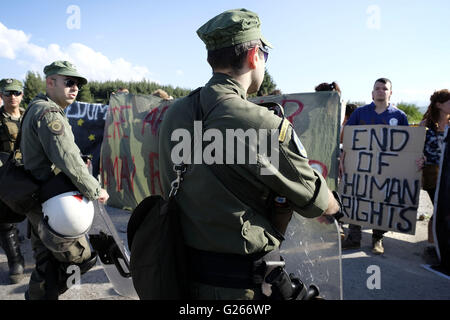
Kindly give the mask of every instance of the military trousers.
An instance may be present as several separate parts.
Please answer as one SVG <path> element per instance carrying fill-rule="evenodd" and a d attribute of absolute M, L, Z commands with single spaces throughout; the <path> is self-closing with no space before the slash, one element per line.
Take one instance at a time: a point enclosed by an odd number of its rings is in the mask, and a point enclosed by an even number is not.
<path fill-rule="evenodd" d="M 55 252 L 46 247 L 39 237 L 38 232 L 38 225 L 44 216 L 41 210 L 37 210 L 26 213 L 31 226 L 31 243 L 33 251 L 33 256 L 35 260 L 35 267 L 30 278 L 27 298 L 31 300 L 37 300 L 48 299 L 48 284 L 49 272 L 58 273 L 53 275 L 58 279 L 65 281 L 64 277 L 61 278 L 61 271 L 64 276 L 64 271 L 57 268 L 54 268 L 55 264 L 62 266 L 73 264 L 78 264 L 82 263 L 91 257 L 91 250 L 88 242 L 85 236 L 79 238 L 64 252 Z M 67 278 L 72 273 L 66 273 Z M 52 263 L 53 268 L 49 268 Z"/>

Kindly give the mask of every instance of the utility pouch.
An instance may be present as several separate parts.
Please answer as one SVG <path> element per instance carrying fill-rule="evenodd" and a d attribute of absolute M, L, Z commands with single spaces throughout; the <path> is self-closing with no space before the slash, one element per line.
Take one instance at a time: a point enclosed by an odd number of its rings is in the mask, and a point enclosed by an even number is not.
<path fill-rule="evenodd" d="M 164 200 L 161 196 L 155 195 L 143 200 L 134 210 L 128 224 L 127 232 L 130 251 L 130 271 L 134 286 L 140 299 L 145 300 L 171 300 L 187 298 L 189 288 L 186 265 L 187 261 L 181 226 L 179 220 L 179 209 L 174 199 Z"/>
<path fill-rule="evenodd" d="M 25 215 L 28 212 L 40 206 L 39 197 L 40 184 L 29 172 L 25 170 L 24 166 L 14 158 L 14 152 L 10 153 L 11 154 L 0 152 L 0 159 L 1 164 L 0 169 L 0 181 L 3 181 L 0 185 L 0 200 L 3 202 L 16 213 Z"/>
<path fill-rule="evenodd" d="M 15 141 L 15 145 L 11 153 L 0 152 L 0 200 L 4 202 L 9 208 L 18 214 L 24 215 L 28 212 L 41 206 L 40 204 L 39 197 L 40 183 L 25 169 L 23 164 L 17 160 L 17 156 L 20 152 L 19 148 L 21 139 L 22 123 L 27 113 L 31 108 L 31 104 L 25 112 L 17 135 Z"/>

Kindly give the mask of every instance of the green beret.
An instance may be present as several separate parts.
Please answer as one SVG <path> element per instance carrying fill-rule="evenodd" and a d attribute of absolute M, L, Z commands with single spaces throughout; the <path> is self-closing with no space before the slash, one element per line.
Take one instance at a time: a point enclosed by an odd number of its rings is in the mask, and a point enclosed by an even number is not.
<path fill-rule="evenodd" d="M 23 90 L 23 86 L 21 81 L 15 79 L 7 78 L 6 79 L 2 79 L 0 82 L 0 89 L 2 92 L 11 91 L 15 91 L 22 92 Z"/>
<path fill-rule="evenodd" d="M 44 73 L 46 77 L 57 74 L 60 75 L 74 77 L 80 79 L 82 85 L 86 84 L 88 82 L 86 78 L 82 77 L 77 71 L 74 65 L 71 63 L 67 61 L 56 61 L 51 64 L 44 67 Z"/>
<path fill-rule="evenodd" d="M 257 14 L 246 9 L 236 9 L 226 11 L 213 18 L 207 22 L 197 30 L 197 34 L 206 45 L 206 49 L 210 51 L 232 46 L 254 40 L 261 40 L 265 46 L 272 48 L 272 45 L 266 40 L 262 36 L 260 28 L 261 23 Z"/>

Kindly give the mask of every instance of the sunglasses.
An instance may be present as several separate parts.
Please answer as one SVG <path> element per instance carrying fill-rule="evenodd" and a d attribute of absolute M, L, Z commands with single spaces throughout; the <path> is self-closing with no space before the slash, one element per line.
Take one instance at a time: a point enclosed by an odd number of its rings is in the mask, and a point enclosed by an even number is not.
<path fill-rule="evenodd" d="M 80 83 L 75 80 L 71 79 L 68 79 L 64 80 L 64 82 L 65 86 L 69 88 L 74 86 L 75 85 L 77 86 L 80 91 L 82 87 L 82 85 Z"/>
<path fill-rule="evenodd" d="M 3 95 L 7 97 L 9 97 L 13 95 L 17 97 L 21 95 L 23 93 L 19 91 L 6 91 L 2 93 L 4 94 Z"/>
<path fill-rule="evenodd" d="M 263 52 L 264 56 L 265 63 L 267 63 L 269 53 L 267 48 L 262 47 L 264 46 L 259 46 L 260 50 Z"/>

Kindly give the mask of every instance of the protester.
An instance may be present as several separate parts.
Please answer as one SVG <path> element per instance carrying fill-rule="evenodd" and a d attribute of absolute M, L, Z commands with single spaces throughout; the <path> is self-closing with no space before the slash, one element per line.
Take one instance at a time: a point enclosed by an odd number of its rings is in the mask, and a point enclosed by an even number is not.
<path fill-rule="evenodd" d="M 341 90 L 339 86 L 336 82 L 331 82 L 333 83 L 322 83 L 316 86 L 315 89 L 316 92 L 323 91 L 335 91 L 339 93 L 339 95 L 341 94 Z"/>
<path fill-rule="evenodd" d="M 24 111 L 20 106 L 23 96 L 23 84 L 18 80 L 9 78 L 0 80 L 0 100 L 4 100 L 4 104 L 0 109 L 0 152 L 5 152 L 10 153 L 15 151 L 19 148 L 15 144 L 19 130 L 21 121 Z M 15 223 L 5 223 L 1 220 L 14 214 L 4 203 L 0 203 L 0 244 L 7 256 L 9 269 L 9 278 L 12 283 L 18 283 L 23 279 L 24 265 L 24 259 L 20 250 L 19 231 Z M 15 156 L 17 160 L 21 160 L 21 152 L 16 152 Z"/>
<path fill-rule="evenodd" d="M 379 125 L 408 126 L 407 116 L 404 112 L 390 104 L 390 99 L 392 95 L 392 84 L 390 80 L 386 78 L 380 78 L 375 81 L 372 93 L 373 103 L 358 108 L 352 113 L 346 124 L 347 126 L 360 125 Z M 361 226 L 352 224 L 349 224 L 349 233 L 347 237 L 342 243 L 342 250 L 360 248 L 361 244 Z M 375 254 L 384 254 L 383 240 L 383 236 L 386 231 L 374 229 L 372 233 L 372 252 Z M 341 178 L 345 171 L 344 164 L 345 152 L 342 152 L 340 159 L 339 175 Z M 418 168 L 421 169 L 423 165 L 423 159 L 417 161 Z"/>
<path fill-rule="evenodd" d="M 128 94 L 129 92 L 129 90 L 128 89 L 123 87 L 119 87 L 117 91 L 118 92 L 112 92 L 112 95 L 123 93 L 121 94 Z"/>
<path fill-rule="evenodd" d="M 346 107 L 344 119 L 341 125 L 340 142 L 341 144 L 343 141 L 343 129 L 351 115 L 357 107 L 357 105 L 355 104 L 349 103 L 345 105 L 347 106 Z"/>
<path fill-rule="evenodd" d="M 152 91 L 152 95 L 162 98 L 164 100 L 171 100 L 174 98 L 171 96 L 165 91 L 161 89 L 158 89 L 153 92 Z"/>
<path fill-rule="evenodd" d="M 76 144 L 67 118 L 63 110 L 74 101 L 82 85 L 87 83 L 86 79 L 80 75 L 72 64 L 66 61 L 56 61 L 44 68 L 44 73 L 46 77 L 46 94 L 38 94 L 31 102 L 28 107 L 28 112 L 24 117 L 22 127 L 22 137 L 20 147 L 22 152 L 24 167 L 41 183 L 47 182 L 60 171 L 65 174 L 85 198 L 105 203 L 108 198 L 108 194 L 94 177 L 90 175 L 88 170 L 80 155 L 80 151 Z M 96 254 L 92 253 L 85 235 L 79 237 L 55 232 L 43 217 L 43 209 L 39 208 L 26 213 L 31 226 L 31 239 L 36 264 L 31 276 L 25 298 L 30 300 L 49 299 L 58 299 L 58 296 L 67 290 L 67 278 L 71 275 L 67 271 L 67 267 L 72 264 L 77 265 L 82 274 L 96 264 Z M 58 209 L 60 216 L 80 213 L 72 212 L 73 208 L 69 206 Z M 78 216 L 72 223 L 61 226 L 69 230 L 84 217 Z"/>
<path fill-rule="evenodd" d="M 434 202 L 441 154 L 443 144 L 445 127 L 450 124 L 450 91 L 445 89 L 434 92 L 430 99 L 430 103 L 427 110 L 424 115 L 420 125 L 427 128 L 424 149 L 424 154 L 426 159 L 422 174 L 422 187 L 428 194 L 432 202 Z M 428 225 L 428 242 L 433 244 L 432 223 L 433 217 L 430 218 Z"/>
<path fill-rule="evenodd" d="M 164 194 L 167 198 L 171 189 L 171 182 L 176 179 L 171 155 L 176 142 L 169 139 L 176 130 L 185 129 L 193 135 L 195 114 L 202 114 L 203 130 L 212 129 L 221 133 L 224 138 L 226 130 L 266 130 L 284 128 L 277 142 L 280 148 L 278 169 L 266 175 L 260 173 L 265 169 L 272 168 L 267 159 L 259 158 L 257 164 L 232 164 L 220 165 L 220 161 L 210 165 L 204 162 L 188 167 L 175 198 L 180 209 L 182 227 L 191 262 L 189 269 L 193 281 L 190 290 L 193 299 L 264 299 L 261 283 L 265 270 L 252 269 L 258 259 L 280 260 L 278 250 L 281 240 L 281 235 L 289 220 L 293 210 L 309 218 L 337 213 L 340 208 L 322 176 L 310 167 L 304 149 L 290 124 L 267 109 L 246 100 L 247 95 L 257 92 L 263 80 L 265 68 L 271 44 L 261 36 L 259 15 L 245 9 L 226 11 L 213 18 L 198 29 L 197 33 L 206 45 L 208 52 L 208 61 L 213 70 L 213 76 L 204 87 L 177 101 L 169 108 L 161 125 L 159 136 L 160 171 Z M 286 208 L 283 214 L 275 215 L 275 202 Z M 234 151 L 234 147 L 226 148 L 224 142 L 223 159 Z"/>
<path fill-rule="evenodd" d="M 272 91 L 269 95 L 281 95 L 282 93 L 282 91 L 278 89 L 276 89 Z"/>
<path fill-rule="evenodd" d="M 129 90 L 127 88 L 121 87 L 117 90 L 117 93 L 121 93 L 128 94 L 129 92 Z"/>

